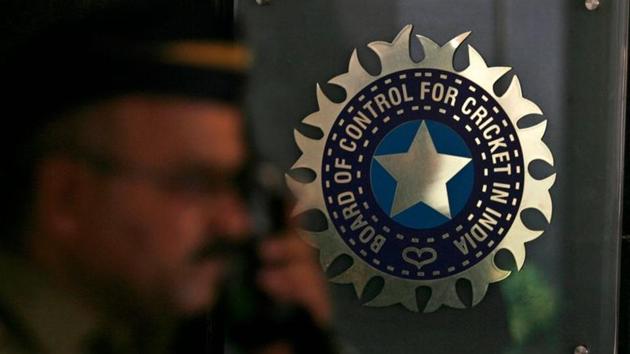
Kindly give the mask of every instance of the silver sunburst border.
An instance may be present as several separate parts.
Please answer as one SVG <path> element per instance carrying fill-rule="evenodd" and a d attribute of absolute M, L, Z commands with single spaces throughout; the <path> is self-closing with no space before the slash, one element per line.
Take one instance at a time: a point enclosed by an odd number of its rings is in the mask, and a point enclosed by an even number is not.
<path fill-rule="evenodd" d="M 336 258 L 344 254 L 351 255 L 354 263 L 345 271 L 330 280 L 334 283 L 353 285 L 356 293 L 360 298 L 368 281 L 377 275 L 385 280 L 382 291 L 365 305 L 380 307 L 400 303 L 411 311 L 433 312 L 443 305 L 455 308 L 466 308 L 454 288 L 459 279 L 467 279 L 472 283 L 473 307 L 483 299 L 490 283 L 501 281 L 509 276 L 510 272 L 497 267 L 494 260 L 496 253 L 505 249 L 514 256 L 518 270 L 522 269 L 526 254 L 525 243 L 538 238 L 543 232 L 527 228 L 522 220 L 521 211 L 531 208 L 539 210 L 550 223 L 552 215 L 552 201 L 549 190 L 555 181 L 555 173 L 542 179 L 535 179 L 529 174 L 527 166 L 534 160 L 543 160 L 553 167 L 553 155 L 542 139 L 547 125 L 546 119 L 528 128 L 518 128 L 517 121 L 530 114 L 542 115 L 540 108 L 533 102 L 523 97 L 519 79 L 514 76 L 508 89 L 503 95 L 496 94 L 493 87 L 496 81 L 510 71 L 511 67 L 489 67 L 481 56 L 472 46 L 468 46 L 469 66 L 461 71 L 456 71 L 453 66 L 454 53 L 471 32 L 462 33 L 441 46 L 425 36 L 417 35 L 426 55 L 422 61 L 414 63 L 409 54 L 412 25 L 406 25 L 392 42 L 377 41 L 369 43 L 368 47 L 378 55 L 381 65 L 380 75 L 372 76 L 361 66 L 356 49 L 352 54 L 347 72 L 331 79 L 329 83 L 342 87 L 346 92 L 345 102 L 335 103 L 326 96 L 318 84 L 316 88 L 319 110 L 303 118 L 303 123 L 320 128 L 323 133 L 322 139 L 312 139 L 294 130 L 295 140 L 302 154 L 292 167 L 310 169 L 316 173 L 315 179 L 307 183 L 301 182 L 287 175 L 285 180 L 298 201 L 294 210 L 295 215 L 311 209 L 318 209 L 325 214 L 328 227 L 323 233 L 305 230 L 304 235 L 310 243 L 320 249 L 320 263 L 326 271 Z M 522 201 L 513 224 L 499 245 L 474 267 L 452 276 L 434 280 L 411 280 L 394 277 L 368 265 L 353 253 L 343 241 L 326 213 L 320 170 L 329 133 L 339 114 L 349 101 L 363 88 L 382 77 L 398 71 L 419 68 L 439 69 L 462 76 L 478 84 L 497 101 L 509 117 L 516 131 L 522 147 L 525 171 Z M 419 309 L 416 299 L 416 289 L 421 286 L 430 287 L 431 296 L 424 309 Z"/>

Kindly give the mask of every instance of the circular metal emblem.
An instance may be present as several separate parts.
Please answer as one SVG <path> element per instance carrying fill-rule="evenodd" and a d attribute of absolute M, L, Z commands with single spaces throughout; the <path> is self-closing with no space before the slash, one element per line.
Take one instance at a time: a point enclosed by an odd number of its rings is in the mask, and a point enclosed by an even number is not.
<path fill-rule="evenodd" d="M 554 183 L 555 175 L 536 180 L 528 173 L 528 165 L 535 160 L 542 160 L 553 166 L 552 154 L 542 140 L 546 127 L 545 120 L 531 127 L 519 128 L 517 122 L 527 115 L 543 113 L 534 103 L 523 97 L 518 79 L 514 77 L 507 91 L 501 95 L 494 94 L 493 84 L 511 69 L 506 67 L 488 67 L 478 52 L 469 45 L 469 67 L 459 72 L 453 68 L 453 55 L 469 33 L 461 34 L 442 46 L 423 36 L 418 36 L 426 55 L 421 62 L 413 62 L 409 54 L 409 41 L 412 29 L 410 25 L 404 28 L 392 42 L 373 42 L 368 45 L 380 58 L 382 69 L 380 75 L 372 76 L 363 69 L 355 51 L 351 57 L 348 72 L 329 81 L 344 88 L 347 94 L 344 102 L 334 103 L 317 87 L 319 110 L 305 118 L 303 122 L 321 129 L 324 136 L 319 140 L 308 138 L 295 130 L 296 142 L 303 153 L 292 168 L 307 168 L 316 172 L 314 181 L 304 184 L 287 175 L 287 182 L 298 200 L 295 213 L 317 208 L 327 216 L 328 230 L 321 232 L 310 232 L 306 235 L 320 251 L 321 264 L 326 270 L 338 256 L 346 254 L 353 258 L 353 265 L 331 281 L 338 283 L 352 283 L 359 297 L 370 279 L 377 276 L 385 279 L 382 291 L 367 306 L 386 306 L 400 303 L 410 310 L 431 312 L 443 305 L 458 308 L 465 308 L 455 289 L 457 279 L 468 279 L 472 285 L 474 306 L 484 297 L 489 283 L 500 281 L 510 273 L 497 267 L 494 258 L 498 250 L 510 250 L 520 270 L 525 260 L 525 243 L 538 237 L 542 232 L 529 229 L 522 223 L 521 212 L 529 208 L 537 208 L 550 222 L 552 205 L 549 189 Z M 417 308 L 416 289 L 421 286 L 431 287 L 431 296 L 424 309 Z"/>

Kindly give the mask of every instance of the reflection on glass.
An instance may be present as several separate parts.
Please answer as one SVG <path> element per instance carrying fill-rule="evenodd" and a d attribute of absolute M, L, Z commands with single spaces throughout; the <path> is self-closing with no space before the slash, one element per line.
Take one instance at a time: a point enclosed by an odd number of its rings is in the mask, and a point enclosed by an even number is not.
<path fill-rule="evenodd" d="M 535 264 L 529 264 L 516 275 L 509 278 L 501 284 L 507 308 L 508 329 L 513 341 L 513 346 L 507 350 L 505 354 L 516 354 L 530 352 L 533 346 L 541 348 L 550 348 L 557 347 L 558 338 L 557 323 L 559 313 L 558 298 L 556 291 Z"/>

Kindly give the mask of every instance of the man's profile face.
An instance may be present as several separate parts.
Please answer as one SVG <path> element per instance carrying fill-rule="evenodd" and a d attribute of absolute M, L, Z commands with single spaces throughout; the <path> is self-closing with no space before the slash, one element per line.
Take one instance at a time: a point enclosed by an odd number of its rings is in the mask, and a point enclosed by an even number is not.
<path fill-rule="evenodd" d="M 120 170 L 109 175 L 87 174 L 82 200 L 83 207 L 76 219 L 77 224 L 69 252 L 86 274 L 95 274 L 94 282 L 101 281 L 113 284 L 120 284 L 148 306 L 160 308 L 182 314 L 192 314 L 205 308 L 213 302 L 225 266 L 219 258 L 196 259 L 195 255 L 207 245 L 220 239 L 232 239 L 242 237 L 248 232 L 249 222 L 243 201 L 232 184 L 234 177 L 244 166 L 246 155 L 242 118 L 237 108 L 226 104 L 164 97 L 138 95 L 116 99 L 107 103 L 103 112 L 112 118 L 112 139 L 109 152 L 119 165 Z"/>

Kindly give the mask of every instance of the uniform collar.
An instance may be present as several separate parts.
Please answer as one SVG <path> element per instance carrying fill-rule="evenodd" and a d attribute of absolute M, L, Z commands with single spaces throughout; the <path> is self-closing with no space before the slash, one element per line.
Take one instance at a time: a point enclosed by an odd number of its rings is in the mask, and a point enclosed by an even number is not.
<path fill-rule="evenodd" d="M 86 305 L 88 303 L 85 297 L 77 294 L 72 294 L 56 285 L 45 273 L 22 258 L 1 252 L 0 257 L 0 288 L 0 303 L 5 306 L 26 333 L 45 354 L 74 354 L 84 353 L 84 343 L 86 338 L 103 326 L 103 318 L 95 311 Z"/>

